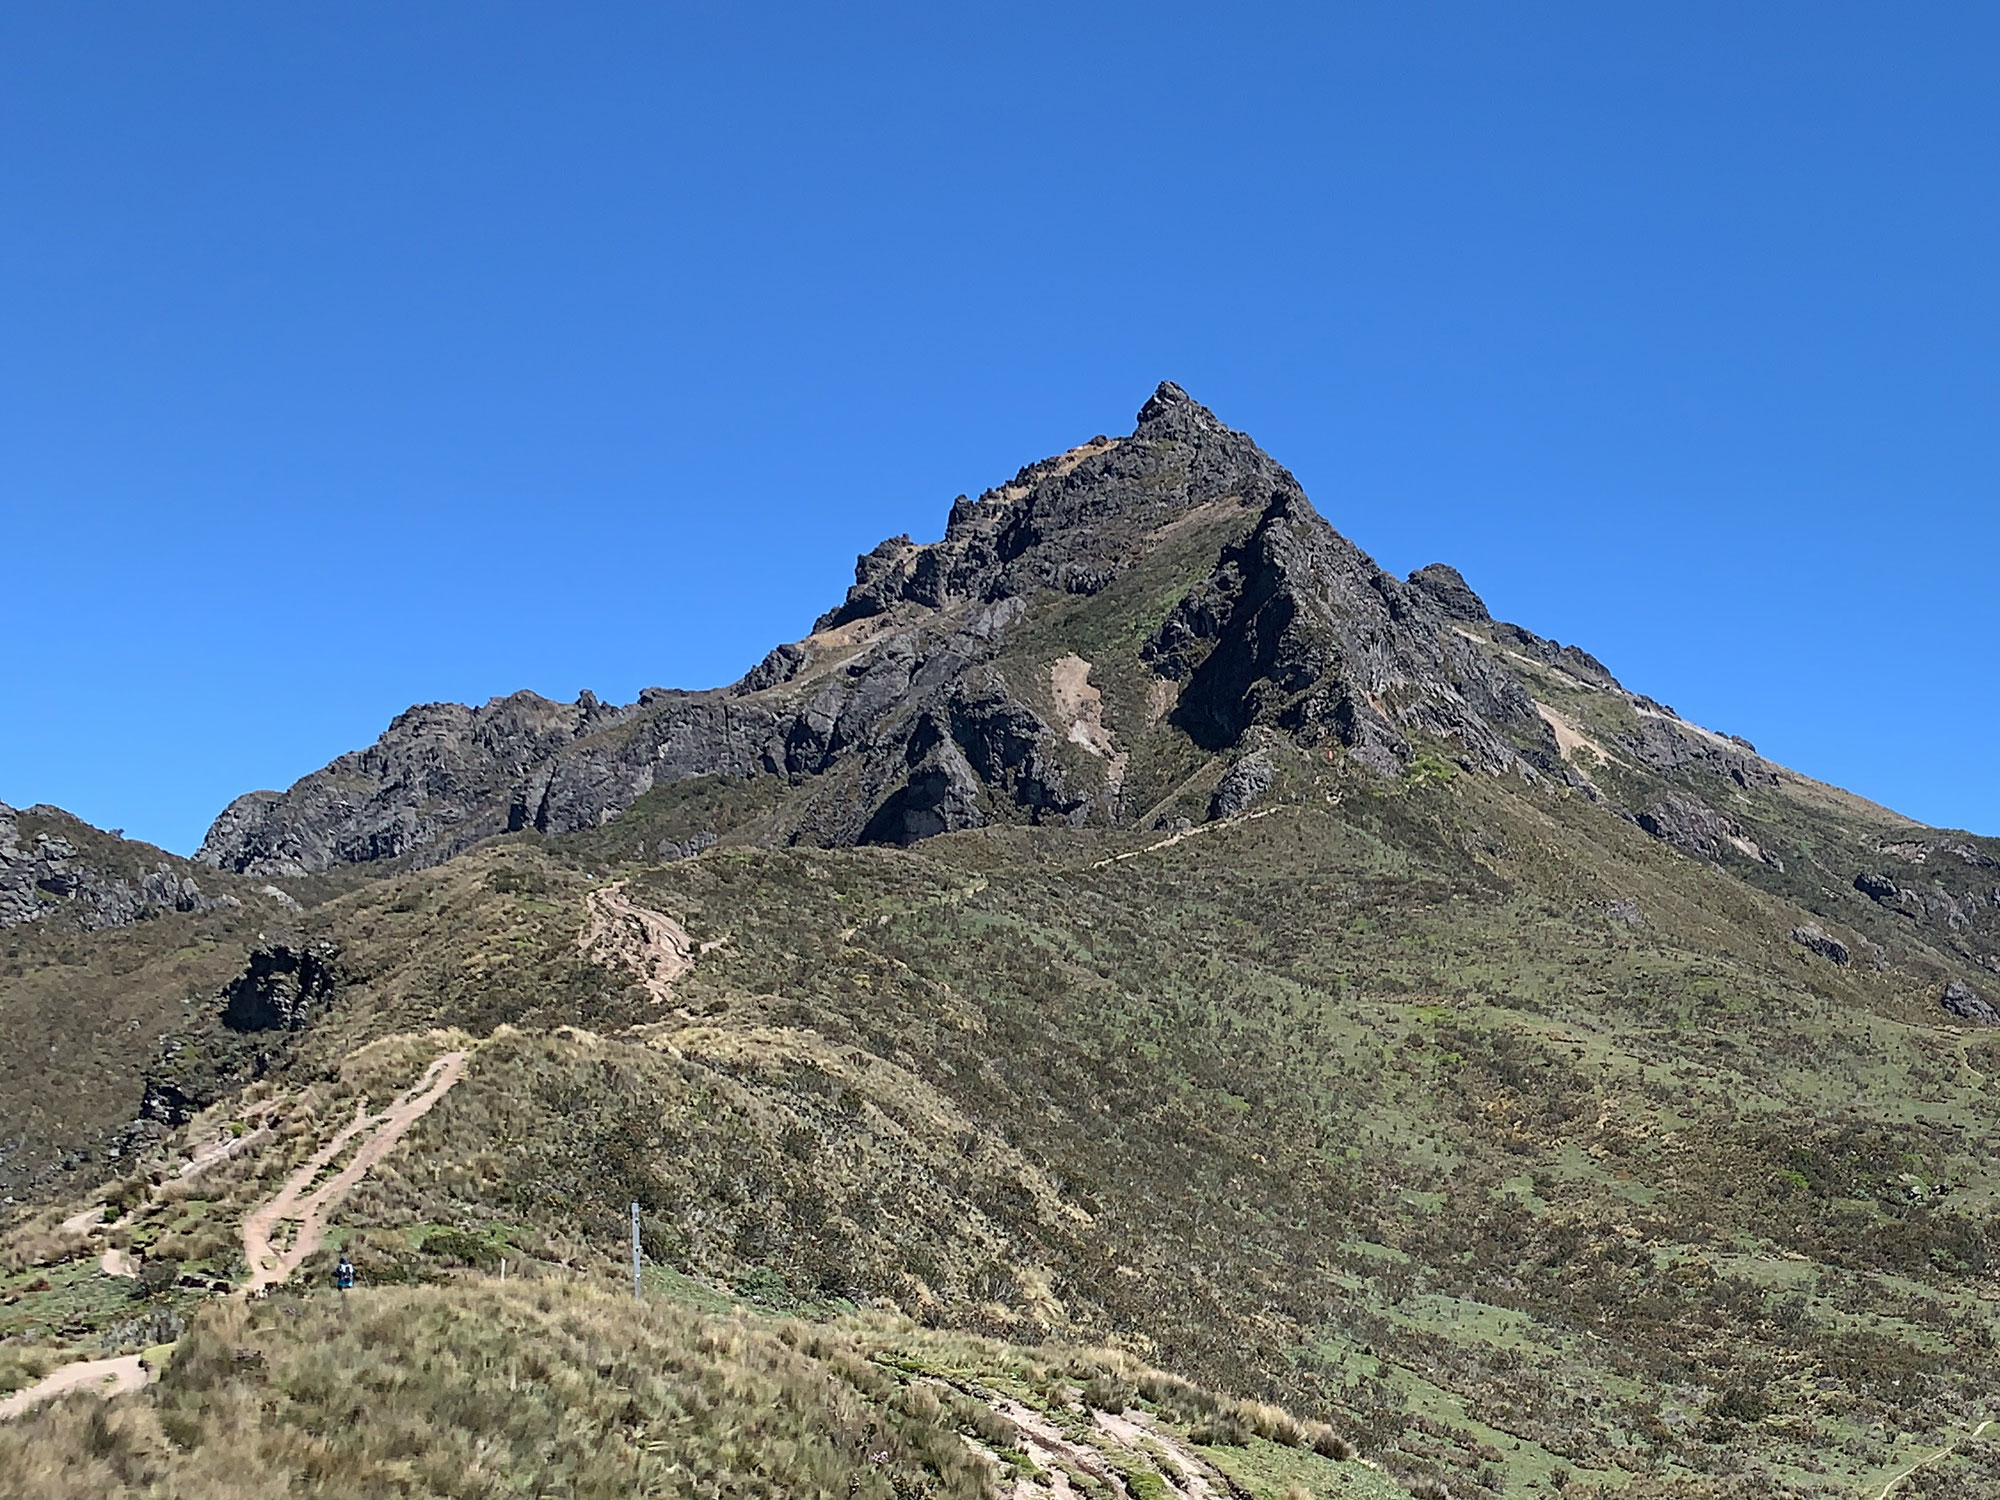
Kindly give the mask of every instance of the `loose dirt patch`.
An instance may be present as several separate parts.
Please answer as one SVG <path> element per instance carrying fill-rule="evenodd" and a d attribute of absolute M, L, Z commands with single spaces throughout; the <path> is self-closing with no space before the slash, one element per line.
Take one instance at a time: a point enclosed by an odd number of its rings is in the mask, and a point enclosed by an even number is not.
<path fill-rule="evenodd" d="M 586 898 L 588 917 L 578 939 L 579 949 L 590 957 L 627 969 L 637 978 L 655 1003 L 668 1003 L 672 997 L 672 984 L 694 968 L 694 945 L 684 928 L 673 918 L 632 902 L 624 891 L 623 880 L 591 891 Z"/>
<path fill-rule="evenodd" d="M 148 1382 L 150 1375 L 137 1354 L 118 1358 L 76 1362 L 62 1367 L 35 1384 L 0 1400 L 0 1420 L 14 1417 L 43 1402 L 76 1390 L 89 1390 L 108 1397 L 139 1389 Z"/>
<path fill-rule="evenodd" d="M 1071 652 L 1051 665 L 1051 689 L 1057 716 L 1064 723 L 1067 739 L 1109 763 L 1105 790 L 1115 802 L 1129 763 L 1129 754 L 1118 749 L 1102 718 L 1102 692 L 1088 681 L 1092 663 Z"/>
<path fill-rule="evenodd" d="M 1585 752 L 1595 760 L 1585 764 L 1584 769 L 1589 769 L 1590 764 L 1611 764 L 1613 759 L 1603 745 L 1586 735 L 1576 723 L 1556 709 L 1537 701 L 1534 705 L 1556 739 L 1560 755 L 1565 761 L 1576 763 L 1579 750 Z"/>

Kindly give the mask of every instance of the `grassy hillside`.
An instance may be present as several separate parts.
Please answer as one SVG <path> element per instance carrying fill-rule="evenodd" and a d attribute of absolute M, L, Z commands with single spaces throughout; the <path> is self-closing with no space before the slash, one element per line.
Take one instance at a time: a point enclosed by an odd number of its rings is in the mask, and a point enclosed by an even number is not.
<path fill-rule="evenodd" d="M 1936 1008 L 1936 979 L 1952 961 L 1917 933 L 1872 962 L 1837 965 L 1792 940 L 1802 906 L 1609 817 L 1579 790 L 1520 786 L 1423 759 L 1392 785 L 1295 752 L 1261 815 L 1175 835 L 996 827 L 900 849 L 778 850 L 722 842 L 689 860 L 621 865 L 612 837 L 505 840 L 445 865 L 335 892 L 301 921 L 342 946 L 343 995 L 257 1082 L 186 1133 L 272 1127 L 269 1138 L 183 1186 L 154 1158 L 163 1183 L 106 1242 L 208 1278 L 241 1276 L 235 1226 L 364 1097 L 385 1100 L 445 1044 L 472 1048 L 464 1079 L 344 1205 L 312 1278 L 345 1246 L 373 1286 L 425 1289 L 501 1258 L 614 1282 L 629 1201 L 643 1203 L 652 1262 L 778 1313 L 855 1306 L 1014 1344 L 1118 1342 L 1140 1361 L 1331 1424 L 1409 1484 L 1433 1475 L 1457 1494 L 1863 1495 L 1963 1434 L 1993 1402 L 1997 1040 Z M 0 1321 L 19 1348 L 152 1338 L 134 1312 L 194 1314 L 198 1289 L 97 1306 L 88 1261 L 39 1268 L 18 1254 L 8 1288 L 48 1279 Z M 610 885 L 683 928 L 693 966 L 658 1003 L 616 953 L 579 947 L 588 893 Z M 1996 1472 L 1975 1444 L 1904 1480 L 1896 1493 L 1976 1493 Z"/>
<path fill-rule="evenodd" d="M 30 1500 L 85 1494 L 206 1500 L 288 1493 L 350 1497 L 713 1496 L 974 1499 L 1058 1484 L 1073 1494 L 1153 1500 L 1223 1491 L 1270 1500 L 1307 1493 L 1372 1500 L 1405 1493 L 1330 1433 L 1273 1408 L 1223 1401 L 1113 1350 L 1023 1348 L 928 1330 L 880 1313 L 797 1320 L 659 1290 L 642 1305 L 574 1279 L 462 1277 L 449 1284 L 211 1306 L 178 1342 L 153 1389 L 108 1404 L 77 1396 L 0 1428 L 0 1494 Z"/>
<path fill-rule="evenodd" d="M 66 815 L 38 809 L 14 817 L 22 838 L 56 837 L 71 851 L 55 893 L 39 890 L 40 916 L 0 931 L 0 1156 L 0 1223 L 7 1222 L 13 1202 L 81 1191 L 113 1172 L 157 1132 L 140 1119 L 146 1078 L 160 1063 L 163 1044 L 211 1038 L 216 1028 L 207 1003 L 242 969 L 246 952 L 264 935 L 289 931 L 295 911 L 256 882 L 196 867 L 156 848 L 92 828 Z M 201 893 L 196 911 L 141 904 L 107 927 L 86 898 L 109 891 L 128 900 L 150 875 L 199 878 Z"/>

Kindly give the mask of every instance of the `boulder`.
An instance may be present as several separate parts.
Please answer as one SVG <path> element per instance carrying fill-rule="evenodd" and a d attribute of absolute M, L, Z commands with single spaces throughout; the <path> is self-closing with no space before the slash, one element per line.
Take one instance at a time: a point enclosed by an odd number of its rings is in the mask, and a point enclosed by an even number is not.
<path fill-rule="evenodd" d="M 1941 1008 L 1958 1017 L 1981 1025 L 2000 1026 L 2000 1010 L 1973 989 L 1961 982 L 1954 980 L 1947 985 L 1939 1001 Z"/>
<path fill-rule="evenodd" d="M 1845 943 L 1829 934 L 1816 924 L 1809 923 L 1794 928 L 1791 933 L 1791 940 L 1809 951 L 1839 966 L 1846 967 L 1851 961 L 1851 952 Z"/>
<path fill-rule="evenodd" d="M 1899 888 L 1894 880 L 1883 874 L 1864 872 L 1854 876 L 1853 885 L 1856 890 L 1878 903 L 1894 903 L 1899 893 Z"/>

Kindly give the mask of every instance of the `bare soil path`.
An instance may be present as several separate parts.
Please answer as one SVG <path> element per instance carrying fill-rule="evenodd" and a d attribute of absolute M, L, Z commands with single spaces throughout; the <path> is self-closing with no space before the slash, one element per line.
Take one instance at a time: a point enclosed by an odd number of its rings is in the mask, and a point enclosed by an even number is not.
<path fill-rule="evenodd" d="M 1143 1451 L 1149 1443 L 1157 1444 L 1177 1473 L 1177 1477 L 1162 1476 L 1187 1500 L 1214 1500 L 1216 1492 L 1200 1459 L 1173 1436 L 1156 1428 L 1139 1412 L 1112 1413 L 1097 1409 L 1093 1414 L 1095 1422 L 1115 1441 L 1126 1448 Z"/>
<path fill-rule="evenodd" d="M 37 1383 L 0 1400 L 0 1420 L 14 1417 L 42 1402 L 78 1389 L 88 1389 L 107 1397 L 139 1389 L 147 1383 L 151 1373 L 142 1365 L 138 1354 L 116 1358 L 75 1362 L 57 1369 Z"/>
<path fill-rule="evenodd" d="M 58 1227 L 61 1232 L 67 1234 L 76 1234 L 85 1233 L 104 1226 L 104 1204 L 99 1202 L 92 1204 L 61 1222 Z"/>
<path fill-rule="evenodd" d="M 242 1243 L 250 1275 L 241 1290 L 250 1295 L 287 1280 L 323 1242 L 327 1216 L 363 1177 L 392 1150 L 409 1128 L 457 1083 L 467 1054 L 463 1050 L 445 1053 L 433 1061 L 422 1076 L 376 1116 L 362 1110 L 291 1175 L 274 1196 L 245 1218 Z M 320 1174 L 357 1135 L 363 1141 L 340 1172 L 319 1183 Z M 273 1241 L 287 1222 L 298 1226 L 282 1249 Z"/>
<path fill-rule="evenodd" d="M 1993 1424 L 1995 1419 L 1988 1419 L 1982 1421 L 1965 1437 L 1913 1463 L 1892 1477 L 1882 1488 L 1875 1500 L 1888 1500 L 1896 1486 L 1920 1470 L 1945 1458 L 1967 1442 L 1977 1439 Z"/>
<path fill-rule="evenodd" d="M 1171 847 L 1188 839 L 1218 830 L 1261 819 L 1284 810 L 1283 806 L 1274 806 L 1239 816 L 1191 826 L 1150 844 L 1096 861 L 1089 867 L 1093 870 L 1103 868 Z"/>
<path fill-rule="evenodd" d="M 222 1161 L 227 1160 L 239 1152 L 254 1148 L 273 1138 L 273 1132 L 266 1124 L 239 1136 L 224 1133 L 211 1143 L 195 1150 L 177 1169 L 177 1176 L 183 1179 L 191 1177 Z"/>
<path fill-rule="evenodd" d="M 666 1003 L 672 999 L 672 984 L 694 968 L 694 947 L 687 931 L 672 917 L 636 904 L 625 893 L 623 880 L 590 891 L 586 899 L 588 918 L 577 942 L 584 954 L 624 967 L 635 975 L 656 1003 Z"/>

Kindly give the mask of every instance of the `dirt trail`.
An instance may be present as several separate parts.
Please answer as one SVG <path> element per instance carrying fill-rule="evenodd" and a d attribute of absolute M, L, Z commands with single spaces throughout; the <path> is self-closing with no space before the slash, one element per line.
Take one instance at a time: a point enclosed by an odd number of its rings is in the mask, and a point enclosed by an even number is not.
<path fill-rule="evenodd" d="M 1285 809 L 1281 806 L 1267 808 L 1236 817 L 1195 825 L 1172 834 L 1151 844 L 1095 861 L 1089 868 L 1099 869 L 1168 848 L 1187 839 L 1270 816 Z"/>
<path fill-rule="evenodd" d="M 618 881 L 591 891 L 585 900 L 589 917 L 577 941 L 584 954 L 623 966 L 637 977 L 656 1003 L 666 1003 L 672 999 L 672 984 L 694 969 L 694 947 L 688 934 L 678 922 L 662 913 L 635 904 L 624 893 L 625 882 Z"/>
<path fill-rule="evenodd" d="M 1982 1421 L 1965 1437 L 1915 1462 L 1892 1477 L 1882 1488 L 1875 1500 L 1888 1500 L 1895 1487 L 1923 1468 L 1938 1462 L 1956 1451 L 1966 1443 L 1979 1438 L 1997 1419 L 1988 1419 Z"/>
<path fill-rule="evenodd" d="M 1149 1442 L 1157 1444 L 1178 1474 L 1178 1482 L 1168 1480 L 1186 1500 L 1215 1500 L 1216 1493 L 1200 1460 L 1172 1436 L 1155 1428 L 1138 1412 L 1118 1414 L 1098 1410 L 1093 1413 L 1097 1424 L 1115 1441 L 1124 1447 L 1144 1452 Z"/>
<path fill-rule="evenodd" d="M 323 1242 L 326 1217 L 346 1195 L 458 1081 L 467 1053 L 455 1050 L 435 1059 L 422 1076 L 378 1114 L 371 1116 L 363 1109 L 287 1179 L 275 1195 L 245 1218 L 242 1244 L 250 1274 L 241 1291 L 250 1295 L 285 1281 Z M 340 1172 L 315 1187 L 320 1174 L 357 1134 L 366 1138 Z M 272 1241 L 281 1225 L 294 1220 L 298 1226 L 288 1245 L 280 1250 Z"/>
<path fill-rule="evenodd" d="M 82 1233 L 103 1227 L 105 1221 L 103 1215 L 105 1204 L 95 1203 L 62 1221 L 58 1227 L 60 1231 L 66 1234 Z"/>
<path fill-rule="evenodd" d="M 1111 1468 L 1105 1456 L 1094 1448 L 1071 1441 L 1048 1418 L 1016 1401 L 1005 1399 L 991 1403 L 994 1410 L 1015 1424 L 1025 1450 L 1038 1468 L 1051 1477 L 1051 1494 L 1058 1497 L 1075 1494 L 1062 1467 L 1066 1463 L 1125 1500 L 1128 1492 L 1120 1476 Z M 1033 1483 L 1025 1479 L 1016 1484 L 1016 1496 L 1024 1498 L 1038 1493 Z"/>
<path fill-rule="evenodd" d="M 220 1162 L 228 1159 L 239 1152 L 253 1148 L 273 1138 L 274 1132 L 265 1124 L 240 1136 L 225 1134 L 207 1146 L 196 1149 L 177 1169 L 177 1176 L 183 1179 L 193 1176 Z"/>
<path fill-rule="evenodd" d="M 139 1389 L 150 1380 L 150 1373 L 142 1364 L 137 1354 L 117 1358 L 76 1362 L 59 1368 L 37 1383 L 0 1400 L 0 1420 L 14 1417 L 40 1403 L 77 1389 L 92 1389 L 98 1394 L 107 1397 Z"/>

